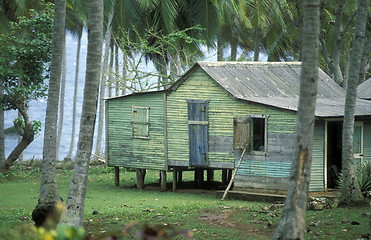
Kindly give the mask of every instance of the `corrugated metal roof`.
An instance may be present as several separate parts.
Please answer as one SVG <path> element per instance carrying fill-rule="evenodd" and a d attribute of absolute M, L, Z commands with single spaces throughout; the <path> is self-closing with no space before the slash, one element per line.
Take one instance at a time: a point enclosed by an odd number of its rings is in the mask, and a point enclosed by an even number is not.
<path fill-rule="evenodd" d="M 358 98 L 367 99 L 371 99 L 371 78 L 369 78 L 369 79 L 365 81 L 358 86 L 358 91 L 357 96 Z"/>
<path fill-rule="evenodd" d="M 223 88 L 235 98 L 252 102 L 266 105 L 293 111 L 297 111 L 299 96 L 300 76 L 301 66 L 301 62 L 197 62 L 176 82 L 168 89 L 159 91 L 140 93 L 135 93 L 124 96 L 109 98 L 111 99 L 151 93 L 175 90 L 190 75 L 199 67 L 203 70 Z M 340 117 L 344 115 L 344 111 L 345 93 L 344 89 L 332 80 L 326 73 L 319 69 L 318 76 L 317 102 L 315 115 L 318 117 Z M 371 101 L 357 100 L 355 112 L 356 116 L 371 116 Z M 367 96 L 370 96 L 371 92 L 366 90 Z M 367 84 L 371 85 L 369 79 Z"/>
<path fill-rule="evenodd" d="M 198 62 L 198 64 L 204 71 L 224 88 L 232 95 L 237 98 L 252 97 L 299 97 L 300 76 L 301 64 L 300 62 Z M 334 98 L 341 98 L 345 97 L 345 91 L 326 74 L 321 70 L 319 70 L 318 89 L 317 97 Z"/>
<path fill-rule="evenodd" d="M 212 78 L 235 98 L 248 101 L 280 108 L 288 110 L 297 111 L 299 96 L 300 76 L 301 66 L 301 62 L 198 62 L 197 64 Z M 318 79 L 317 100 L 315 116 L 320 117 L 340 117 L 344 115 L 345 90 L 337 84 L 325 73 L 319 68 Z M 356 116 L 367 116 L 371 115 L 371 102 L 362 100 L 357 100 L 357 105 L 355 111 Z"/>

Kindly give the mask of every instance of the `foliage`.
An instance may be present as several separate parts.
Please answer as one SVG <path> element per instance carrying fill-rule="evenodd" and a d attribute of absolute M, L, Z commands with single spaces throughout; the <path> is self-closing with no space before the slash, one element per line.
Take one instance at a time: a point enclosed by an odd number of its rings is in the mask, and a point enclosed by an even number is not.
<path fill-rule="evenodd" d="M 131 92 L 144 92 L 158 88 L 157 78 L 160 77 L 167 80 L 160 83 L 161 87 L 166 87 L 176 80 L 178 76 L 166 75 L 158 71 L 145 70 L 150 59 L 154 56 L 161 59 L 174 58 L 174 56 L 179 56 L 182 60 L 181 67 L 179 61 L 176 67 L 179 74 L 193 62 L 195 58 L 200 56 L 200 52 L 196 50 L 193 52 L 185 52 L 184 47 L 180 48 L 177 43 L 182 42 L 186 45 L 191 44 L 202 45 L 204 41 L 195 38 L 190 35 L 190 32 L 195 31 L 203 31 L 204 29 L 199 26 L 196 26 L 173 32 L 168 34 L 164 34 L 160 31 L 157 31 L 153 28 L 148 29 L 146 33 L 143 35 L 133 26 L 133 32 L 122 34 L 122 38 L 117 41 L 126 59 L 125 60 L 127 74 L 122 81 L 125 81 L 127 89 Z M 135 42 L 131 40 L 133 33 L 137 39 Z M 171 59 L 174 62 L 181 60 Z"/>
<path fill-rule="evenodd" d="M 363 163 L 356 166 L 355 167 L 355 173 L 356 179 L 358 182 L 360 186 L 362 194 L 366 197 L 371 197 L 371 163 Z M 342 173 L 339 173 L 339 178 L 337 182 L 337 188 L 341 190 L 343 183 L 343 179 L 344 177 Z"/>
<path fill-rule="evenodd" d="M 53 5 L 48 3 L 42 11 L 37 12 L 31 8 L 28 17 L 19 17 L 19 22 L 8 22 L 9 28 L 9 32 L 5 34 L 0 34 L 0 51 L 2 56 L 0 59 L 0 76 L 1 82 L 4 86 L 5 93 L 3 103 L 6 110 L 15 109 L 22 107 L 27 109 L 27 105 L 30 100 L 37 99 L 45 97 L 46 89 L 44 82 L 48 77 L 48 73 L 49 63 L 51 59 L 51 40 L 53 12 Z"/>

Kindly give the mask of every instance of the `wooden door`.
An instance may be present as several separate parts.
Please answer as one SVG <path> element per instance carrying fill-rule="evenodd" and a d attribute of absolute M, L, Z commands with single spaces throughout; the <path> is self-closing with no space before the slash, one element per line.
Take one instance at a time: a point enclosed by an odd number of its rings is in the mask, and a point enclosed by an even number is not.
<path fill-rule="evenodd" d="M 189 141 L 189 165 L 201 167 L 202 166 L 208 166 L 208 101 L 198 100 L 187 100 L 188 104 L 188 119 Z"/>

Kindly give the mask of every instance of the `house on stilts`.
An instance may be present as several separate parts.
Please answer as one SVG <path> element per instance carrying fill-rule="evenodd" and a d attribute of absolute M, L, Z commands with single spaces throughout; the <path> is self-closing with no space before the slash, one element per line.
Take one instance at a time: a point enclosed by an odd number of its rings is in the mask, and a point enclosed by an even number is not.
<path fill-rule="evenodd" d="M 106 99 L 106 145 L 108 166 L 116 167 L 116 184 L 120 167 L 137 169 L 137 187 L 143 187 L 143 169 L 159 170 L 161 174 L 161 187 L 166 189 L 166 173 L 173 172 L 173 187 L 175 190 L 182 171 L 193 170 L 202 179 L 204 170 L 208 170 L 208 177 L 212 178 L 212 170 L 222 170 L 224 183 L 228 180 L 244 149 L 246 153 L 236 175 L 235 187 L 267 189 L 272 190 L 286 190 L 290 171 L 295 138 L 296 116 L 299 94 L 301 62 L 197 62 L 177 81 L 165 90 L 133 94 Z M 342 121 L 344 113 L 345 91 L 319 68 L 317 102 L 315 116 L 313 156 L 310 187 L 310 191 L 324 191 L 335 186 L 335 176 L 341 169 L 341 147 Z M 354 157 L 355 162 L 371 162 L 371 101 L 357 99 L 355 114 Z"/>

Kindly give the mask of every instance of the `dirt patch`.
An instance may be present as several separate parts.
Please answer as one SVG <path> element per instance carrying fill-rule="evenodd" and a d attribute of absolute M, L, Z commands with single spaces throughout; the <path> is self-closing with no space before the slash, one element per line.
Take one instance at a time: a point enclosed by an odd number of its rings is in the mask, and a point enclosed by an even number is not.
<path fill-rule="evenodd" d="M 234 209 L 223 209 L 218 212 L 210 211 L 205 211 L 200 218 L 200 220 L 207 224 L 231 229 L 238 232 L 241 237 L 245 237 L 247 239 L 257 239 L 255 238 L 264 239 L 270 239 L 274 231 L 270 229 L 264 229 L 264 231 L 260 230 L 263 228 L 261 226 L 254 224 L 249 224 L 237 222 L 232 219 L 233 215 L 237 213 L 238 210 Z"/>

